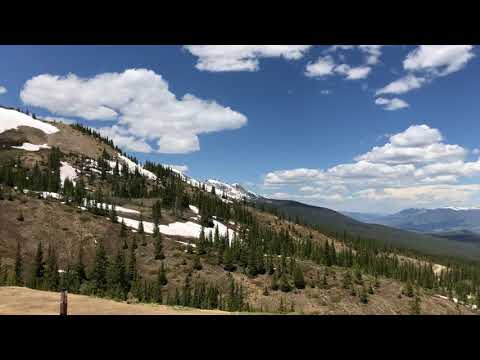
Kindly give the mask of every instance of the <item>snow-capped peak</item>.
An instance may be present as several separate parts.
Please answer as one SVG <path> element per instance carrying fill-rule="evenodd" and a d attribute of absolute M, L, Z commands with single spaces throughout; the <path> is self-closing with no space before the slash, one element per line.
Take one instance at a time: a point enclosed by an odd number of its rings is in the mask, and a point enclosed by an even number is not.
<path fill-rule="evenodd" d="M 229 198 L 237 200 L 248 199 L 254 199 L 259 197 L 258 195 L 243 188 L 240 184 L 236 183 L 231 185 L 214 179 L 208 179 L 205 183 L 206 190 L 211 192 L 213 187 L 215 188 L 215 192 L 219 197 L 224 195 Z"/>

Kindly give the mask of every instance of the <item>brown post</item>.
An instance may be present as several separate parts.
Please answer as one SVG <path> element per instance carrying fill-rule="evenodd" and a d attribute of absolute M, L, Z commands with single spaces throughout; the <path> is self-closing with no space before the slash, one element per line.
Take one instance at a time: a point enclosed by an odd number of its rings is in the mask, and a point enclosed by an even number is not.
<path fill-rule="evenodd" d="M 62 316 L 66 316 L 67 314 L 67 308 L 68 302 L 67 297 L 68 293 L 66 289 L 62 289 L 61 293 L 60 310 L 60 315 Z"/>

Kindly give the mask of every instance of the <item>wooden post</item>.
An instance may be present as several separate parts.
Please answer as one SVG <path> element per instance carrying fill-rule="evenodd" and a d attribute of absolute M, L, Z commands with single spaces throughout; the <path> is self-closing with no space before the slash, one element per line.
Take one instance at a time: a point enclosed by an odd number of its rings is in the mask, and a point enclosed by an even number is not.
<path fill-rule="evenodd" d="M 68 293 L 66 289 L 62 289 L 61 293 L 60 310 L 60 315 L 62 316 L 66 316 L 67 314 L 67 308 L 68 302 L 67 297 Z"/>

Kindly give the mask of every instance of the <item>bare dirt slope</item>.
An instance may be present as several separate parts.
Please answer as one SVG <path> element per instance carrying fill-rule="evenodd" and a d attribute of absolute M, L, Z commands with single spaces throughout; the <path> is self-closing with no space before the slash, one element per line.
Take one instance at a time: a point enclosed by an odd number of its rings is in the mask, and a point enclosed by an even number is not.
<path fill-rule="evenodd" d="M 164 305 L 142 304 L 131 304 L 81 295 L 68 294 L 68 314 L 71 315 L 229 315 L 230 313 L 217 310 L 184 309 Z M 57 315 L 59 312 L 59 293 L 36 290 L 20 287 L 0 287 L 0 315 Z"/>

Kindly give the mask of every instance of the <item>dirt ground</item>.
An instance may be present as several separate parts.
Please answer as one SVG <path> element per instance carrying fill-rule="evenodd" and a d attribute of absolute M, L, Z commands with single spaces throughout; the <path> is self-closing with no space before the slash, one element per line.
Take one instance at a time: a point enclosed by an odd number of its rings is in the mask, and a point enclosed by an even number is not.
<path fill-rule="evenodd" d="M 229 315 L 230 313 L 217 310 L 185 309 L 163 305 L 137 304 L 130 304 L 76 294 L 68 294 L 68 315 Z M 51 292 L 36 290 L 20 287 L 0 287 L 0 315 L 59 315 L 59 308 L 60 294 L 55 292 Z"/>

